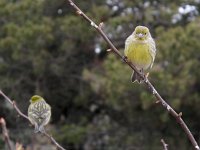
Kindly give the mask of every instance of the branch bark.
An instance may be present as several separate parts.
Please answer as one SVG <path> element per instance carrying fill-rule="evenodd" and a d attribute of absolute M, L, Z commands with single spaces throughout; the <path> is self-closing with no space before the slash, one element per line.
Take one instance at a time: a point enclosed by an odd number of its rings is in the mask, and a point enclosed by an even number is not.
<path fill-rule="evenodd" d="M 168 143 L 167 145 L 163 139 L 161 139 L 161 142 L 163 146 L 163 150 L 168 150 Z"/>
<path fill-rule="evenodd" d="M 6 122 L 4 118 L 0 118 L 0 124 L 2 128 L 2 131 L 5 142 L 7 145 L 9 150 L 13 150 L 11 144 L 11 143 L 8 132 L 6 125 Z"/>
<path fill-rule="evenodd" d="M 14 109 L 16 110 L 19 115 L 26 119 L 31 123 L 28 117 L 28 116 L 21 112 L 21 111 L 18 106 L 17 106 L 15 101 L 13 101 L 6 95 L 0 90 L 0 95 L 2 95 L 5 99 L 7 101 L 11 104 L 12 104 Z M 56 141 L 52 136 L 45 132 L 46 133 L 43 133 L 46 137 L 50 139 L 53 144 L 59 149 L 62 150 L 67 150 L 65 149 L 60 145 L 56 142 Z"/>
<path fill-rule="evenodd" d="M 93 22 L 77 5 L 71 0 L 67 0 L 70 5 L 75 9 L 78 15 L 83 17 L 87 22 L 89 22 L 92 27 L 95 28 L 98 33 L 102 36 L 105 41 L 110 47 L 111 51 L 113 52 L 119 57 L 133 70 L 144 80 L 144 83 L 149 89 L 155 97 L 160 104 L 161 102 L 161 106 L 163 106 L 177 121 L 186 134 L 188 138 L 191 142 L 194 148 L 194 149 L 199 150 L 200 150 L 200 149 L 196 141 L 186 124 L 183 120 L 182 117 L 182 113 L 179 113 L 179 114 L 163 99 L 151 83 L 145 75 L 139 72 L 136 68 L 132 63 L 128 62 L 127 58 L 122 55 L 112 43 L 102 29 L 102 24 L 104 23 L 101 23 L 98 25 Z"/>

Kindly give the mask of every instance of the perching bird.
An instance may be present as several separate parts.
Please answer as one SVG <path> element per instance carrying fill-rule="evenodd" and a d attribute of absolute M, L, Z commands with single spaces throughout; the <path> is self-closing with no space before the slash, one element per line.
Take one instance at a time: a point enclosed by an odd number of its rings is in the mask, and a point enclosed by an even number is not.
<path fill-rule="evenodd" d="M 132 34 L 126 39 L 125 44 L 125 48 L 124 53 L 128 60 L 129 61 L 141 72 L 143 73 L 144 70 L 148 70 L 153 67 L 151 66 L 153 65 L 156 53 L 156 48 L 155 43 L 150 33 L 148 28 L 144 26 L 137 26 Z M 142 82 L 142 78 L 136 73 L 133 71 L 131 78 L 132 83 L 133 82 L 138 81 L 138 83 L 140 83 Z"/>
<path fill-rule="evenodd" d="M 44 127 L 46 125 L 49 123 L 51 116 L 51 108 L 41 96 L 35 95 L 33 97 L 32 95 L 30 102 L 31 104 L 29 105 L 28 112 L 28 117 L 31 122 L 35 127 L 35 133 L 39 132 L 43 133 L 45 132 Z"/>

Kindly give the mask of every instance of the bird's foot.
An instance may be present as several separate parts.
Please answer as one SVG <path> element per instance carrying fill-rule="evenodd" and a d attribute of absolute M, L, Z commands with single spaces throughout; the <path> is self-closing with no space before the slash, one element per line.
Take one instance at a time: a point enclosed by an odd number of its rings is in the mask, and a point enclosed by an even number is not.
<path fill-rule="evenodd" d="M 145 78 L 148 78 L 149 74 L 149 72 L 145 74 Z"/>
<path fill-rule="evenodd" d="M 148 80 L 149 73 L 145 73 L 147 74 L 144 74 L 144 82 L 147 82 Z"/>
<path fill-rule="evenodd" d="M 129 62 L 128 59 L 128 57 L 126 56 L 122 56 L 122 60 L 125 62 Z"/>
<path fill-rule="evenodd" d="M 147 73 L 145 74 L 143 69 L 139 70 L 139 71 L 142 75 L 144 77 L 140 77 L 140 79 L 139 83 L 142 83 L 147 81 L 147 77 L 149 76 L 149 73 Z"/>

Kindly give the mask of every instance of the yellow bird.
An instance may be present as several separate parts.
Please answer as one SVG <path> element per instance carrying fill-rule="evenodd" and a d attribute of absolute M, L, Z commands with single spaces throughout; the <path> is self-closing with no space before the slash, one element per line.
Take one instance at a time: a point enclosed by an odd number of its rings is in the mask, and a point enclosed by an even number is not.
<path fill-rule="evenodd" d="M 156 48 L 155 43 L 150 33 L 148 28 L 144 26 L 137 26 L 132 34 L 126 39 L 125 44 L 125 48 L 124 53 L 127 58 L 129 62 L 133 63 L 133 64 L 139 71 L 143 73 L 144 70 L 148 70 L 153 67 L 151 66 L 153 65 L 156 53 Z M 138 81 L 138 83 L 140 83 L 142 82 L 142 78 L 136 73 L 133 71 L 131 78 L 132 83 L 133 82 Z"/>
<path fill-rule="evenodd" d="M 34 95 L 33 97 L 32 95 L 30 102 L 31 104 L 29 105 L 28 112 L 28 117 L 32 124 L 35 125 L 35 133 L 39 132 L 44 133 L 45 131 L 44 126 L 48 124 L 50 120 L 51 116 L 51 108 L 42 97 L 38 95 Z"/>

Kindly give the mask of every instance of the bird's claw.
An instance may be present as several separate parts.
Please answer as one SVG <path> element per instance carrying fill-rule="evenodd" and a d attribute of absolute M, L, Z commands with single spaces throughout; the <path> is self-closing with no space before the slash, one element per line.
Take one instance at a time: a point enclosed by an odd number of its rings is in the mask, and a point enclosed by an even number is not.
<path fill-rule="evenodd" d="M 126 56 L 122 56 L 122 60 L 125 62 L 129 62 L 128 59 L 128 57 Z"/>
<path fill-rule="evenodd" d="M 149 74 L 149 72 L 145 74 L 145 78 L 148 78 Z"/>

